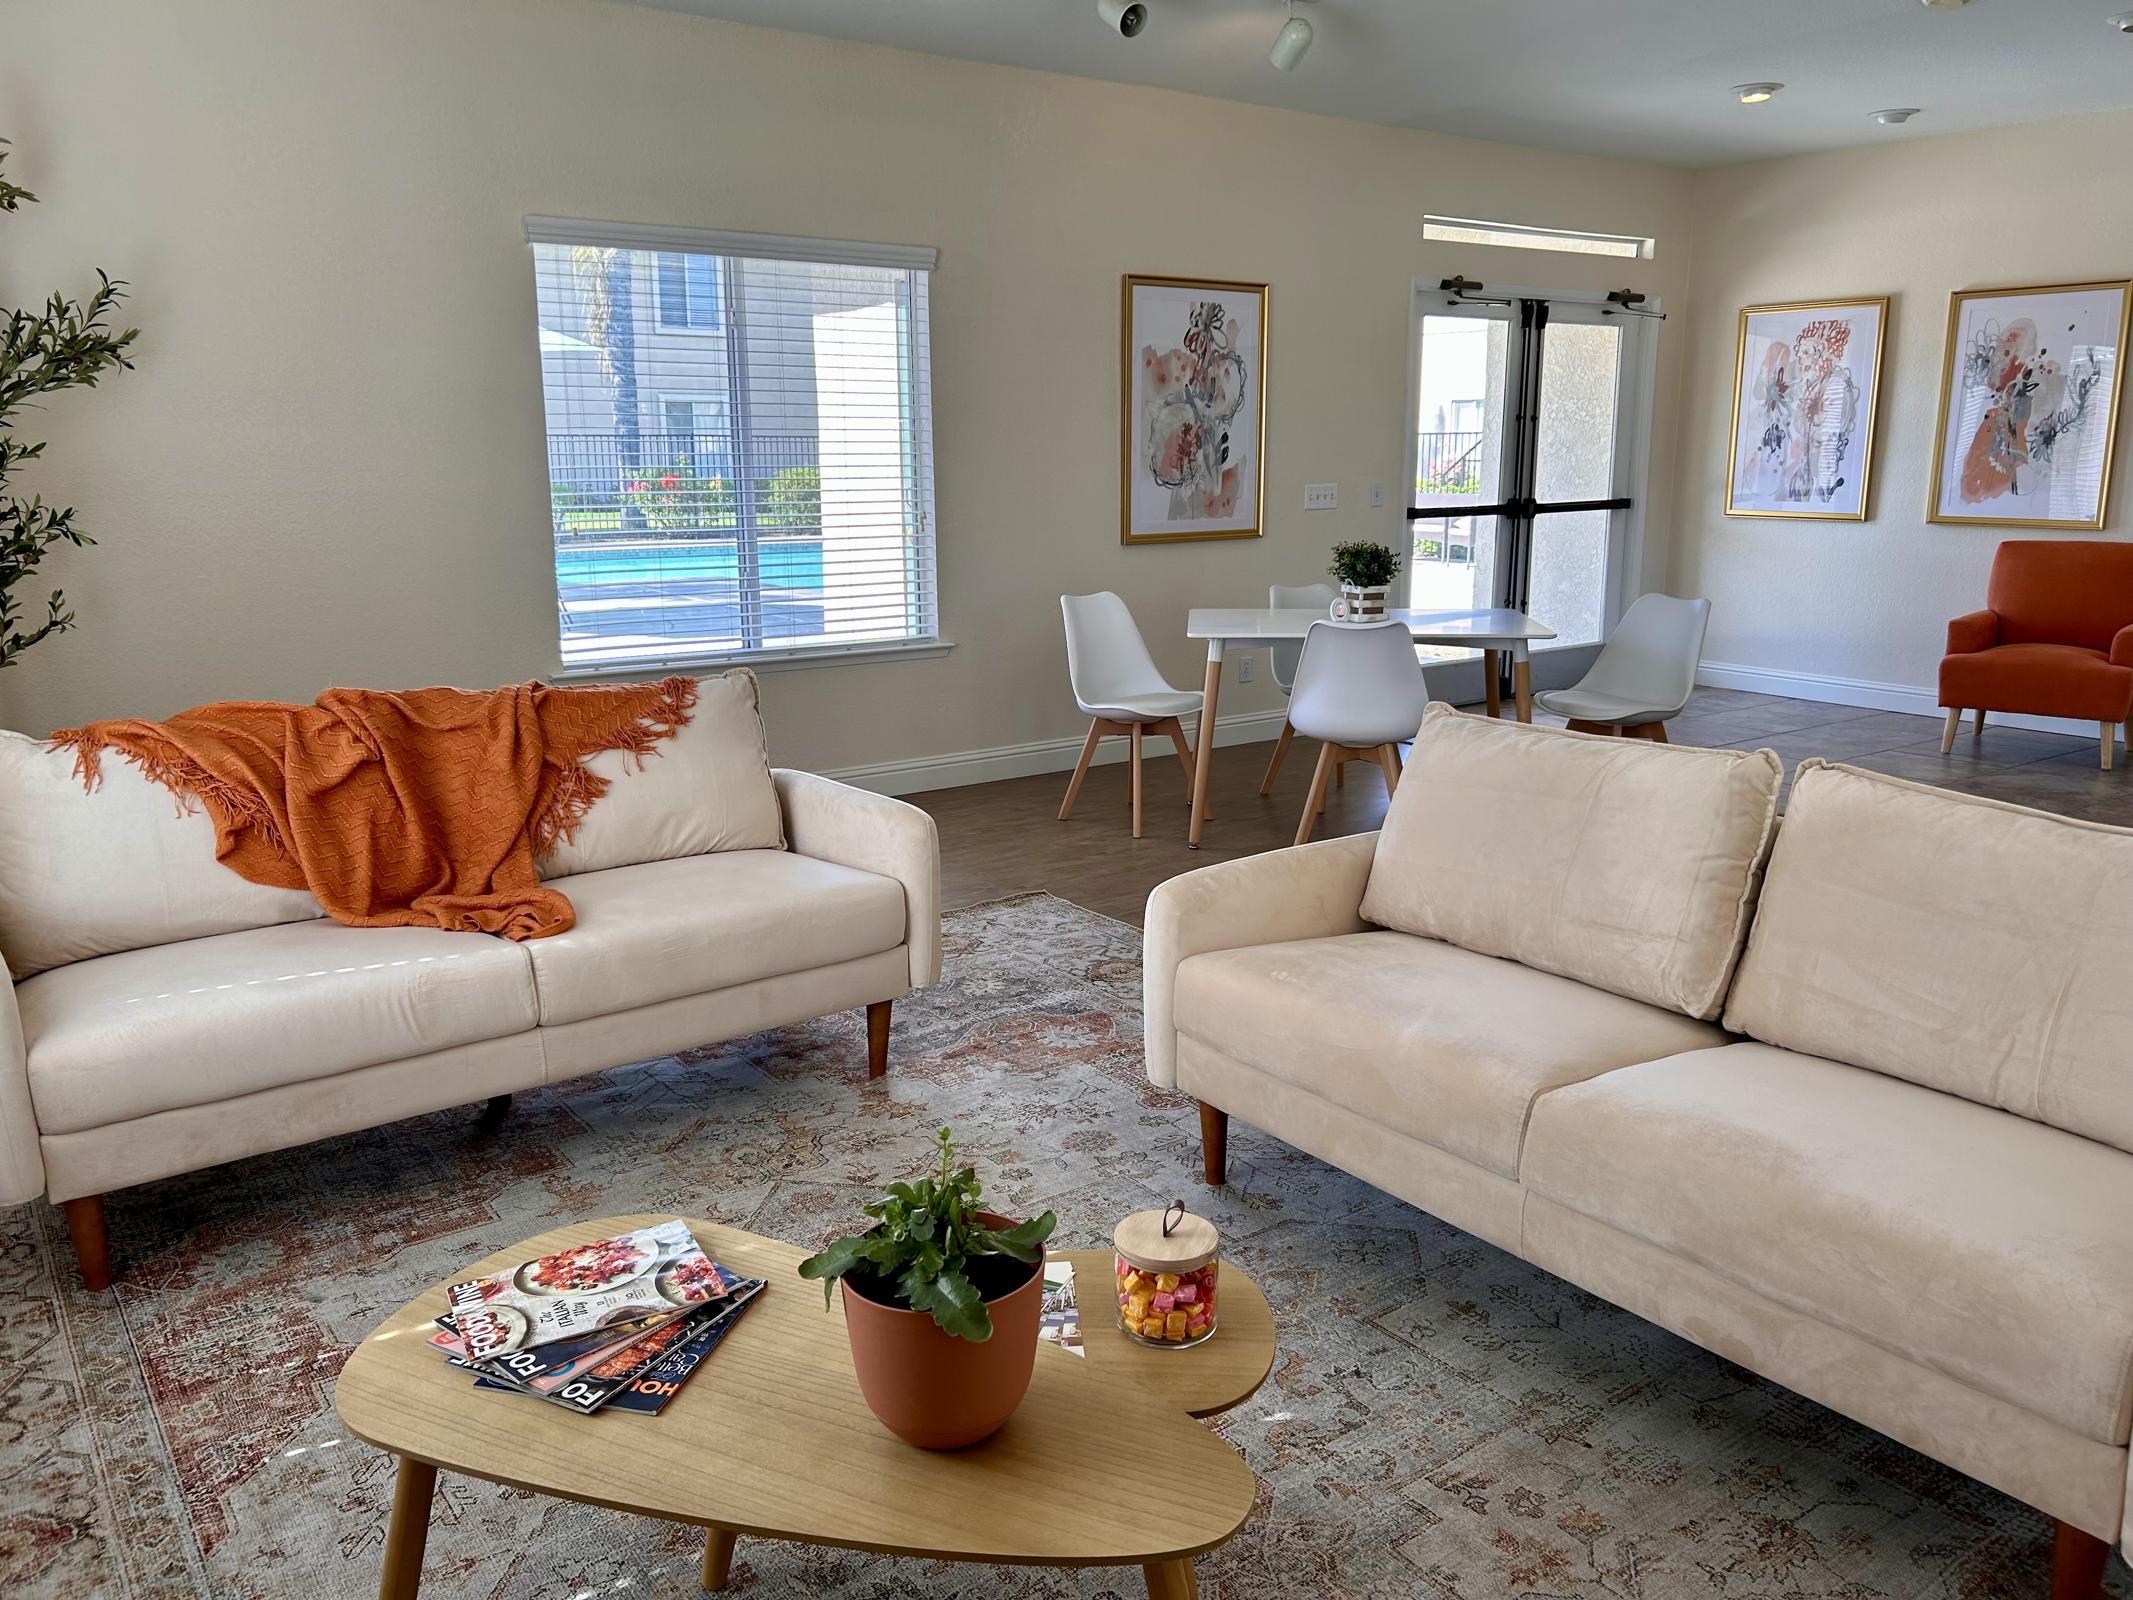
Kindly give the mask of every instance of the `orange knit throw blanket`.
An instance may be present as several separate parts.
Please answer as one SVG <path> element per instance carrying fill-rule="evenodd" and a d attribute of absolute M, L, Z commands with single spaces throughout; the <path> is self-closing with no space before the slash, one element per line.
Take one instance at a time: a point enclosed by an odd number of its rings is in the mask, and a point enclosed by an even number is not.
<path fill-rule="evenodd" d="M 677 677 L 646 685 L 554 688 L 536 682 L 481 693 L 434 687 L 401 693 L 332 689 L 309 706 L 234 701 L 198 707 L 161 722 L 112 719 L 54 733 L 51 747 L 75 751 L 77 775 L 93 790 L 104 750 L 113 748 L 188 804 L 197 799 L 216 824 L 216 858 L 254 884 L 310 890 L 335 920 L 354 926 L 425 926 L 531 940 L 566 931 L 575 919 L 566 896 L 540 883 L 535 858 L 571 834 L 609 784 L 582 764 L 589 755 L 619 748 L 639 757 L 690 720 L 698 688 L 693 678 Z"/>

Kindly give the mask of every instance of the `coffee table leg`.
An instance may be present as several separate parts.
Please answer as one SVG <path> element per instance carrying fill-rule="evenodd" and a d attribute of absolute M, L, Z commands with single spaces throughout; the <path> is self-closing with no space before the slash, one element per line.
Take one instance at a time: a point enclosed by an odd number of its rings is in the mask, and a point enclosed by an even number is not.
<path fill-rule="evenodd" d="M 1143 1569 L 1149 1600 L 1197 1600 L 1198 1593 L 1193 1562 L 1189 1559 L 1174 1559 L 1145 1564 Z"/>
<path fill-rule="evenodd" d="M 407 1456 L 399 1456 L 396 1483 L 387 1534 L 379 1592 L 380 1600 L 416 1600 L 437 1475 L 436 1466 Z"/>
<path fill-rule="evenodd" d="M 707 1530 L 708 1537 L 702 1561 L 701 1574 L 702 1587 L 708 1591 L 721 1591 L 727 1586 L 736 1537 L 732 1532 L 715 1527 Z"/>

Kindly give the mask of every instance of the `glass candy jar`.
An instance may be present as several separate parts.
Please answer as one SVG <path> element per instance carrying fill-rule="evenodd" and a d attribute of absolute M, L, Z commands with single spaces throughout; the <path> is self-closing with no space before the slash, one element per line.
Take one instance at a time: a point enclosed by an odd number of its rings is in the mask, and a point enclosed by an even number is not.
<path fill-rule="evenodd" d="M 1119 1223 L 1114 1236 L 1120 1329 L 1140 1343 L 1174 1349 L 1192 1347 L 1216 1332 L 1219 1249 L 1218 1232 L 1210 1220 L 1187 1213 L 1181 1200 L 1166 1211 L 1149 1210 L 1131 1215 Z"/>

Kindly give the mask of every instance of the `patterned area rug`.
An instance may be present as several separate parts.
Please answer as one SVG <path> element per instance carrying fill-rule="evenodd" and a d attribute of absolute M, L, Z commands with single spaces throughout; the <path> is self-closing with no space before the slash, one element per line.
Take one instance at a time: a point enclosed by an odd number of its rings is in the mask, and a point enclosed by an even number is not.
<path fill-rule="evenodd" d="M 337 1600 L 374 1595 L 392 1479 L 386 1459 L 342 1434 L 330 1404 L 335 1373 L 353 1344 L 396 1305 L 466 1262 L 569 1219 L 639 1210 L 699 1215 L 812 1244 L 835 1234 L 881 1181 L 921 1168 L 930 1131 L 952 1123 L 1005 1210 L 1057 1209 L 1063 1244 L 1102 1245 L 1116 1216 L 1185 1194 L 1206 1205 L 1277 1308 L 1281 1353 L 1263 1392 L 1219 1425 L 1262 1480 L 1260 1504 L 1240 1536 L 1200 1563 L 1202 1593 L 1223 1600 L 1425 1597 L 1429 1600 L 1874 1600 L 1875 1596 L 2010 1600 L 2044 1594 L 2048 1527 L 2036 1513 L 1651 1327 L 1247 1127 L 1233 1130 L 1233 1187 L 1216 1197 L 1196 1183 L 1197 1125 L 1188 1103 L 1149 1090 L 1140 1068 L 1138 931 L 1035 895 L 952 914 L 944 985 L 898 1006 L 891 1077 L 867 1086 L 856 1020 L 832 1018 L 526 1095 L 493 1135 L 460 1110 L 122 1193 L 110 1202 L 122 1277 L 110 1294 L 80 1293 L 49 1207 L 0 1212 L 0 1595 Z M 582 1600 L 695 1596 L 699 1533 L 444 1476 L 422 1591 L 435 1600 Z M 1138 1597 L 1138 1573 L 962 1568 L 742 1540 L 734 1593 L 875 1600 L 899 1596 Z M 2110 1593 L 2133 1593 L 2114 1559 Z"/>

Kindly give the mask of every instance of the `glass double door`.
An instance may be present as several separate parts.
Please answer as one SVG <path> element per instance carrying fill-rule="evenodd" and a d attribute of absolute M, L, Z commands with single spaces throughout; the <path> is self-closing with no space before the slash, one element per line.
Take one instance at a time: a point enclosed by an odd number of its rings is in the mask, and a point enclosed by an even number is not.
<path fill-rule="evenodd" d="M 1524 297 L 1485 298 L 1418 292 L 1415 320 L 1415 426 L 1407 604 L 1419 609 L 1474 609 L 1506 606 L 1526 612 L 1556 631 L 1556 643 L 1535 654 L 1535 680 L 1541 687 L 1574 681 L 1586 669 L 1617 613 L 1630 513 L 1629 469 L 1644 421 L 1637 413 L 1635 342 L 1646 326 L 1605 303 Z M 1479 666 L 1445 681 L 1441 689 L 1462 700 L 1480 697 Z"/>

